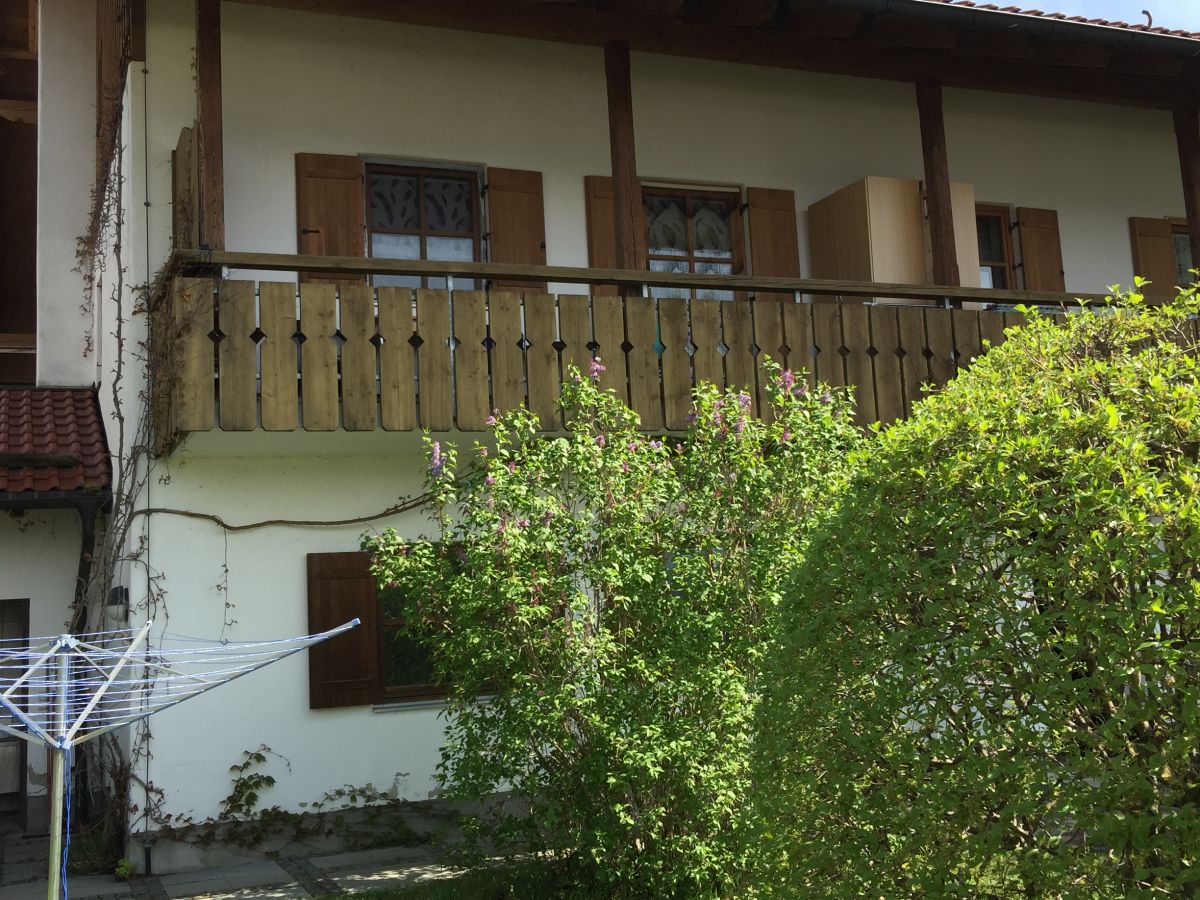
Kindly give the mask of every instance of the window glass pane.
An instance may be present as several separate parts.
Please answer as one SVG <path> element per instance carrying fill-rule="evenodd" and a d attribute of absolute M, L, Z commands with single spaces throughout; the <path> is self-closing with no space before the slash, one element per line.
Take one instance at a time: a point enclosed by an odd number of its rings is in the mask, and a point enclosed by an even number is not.
<path fill-rule="evenodd" d="M 400 235 L 372 232 L 370 252 L 372 257 L 378 258 L 420 260 L 420 240 L 418 235 Z M 412 288 L 421 286 L 420 276 L 374 275 L 371 282 L 377 286 L 407 287 Z"/>
<path fill-rule="evenodd" d="M 420 238 L 416 235 L 399 235 L 384 233 L 371 233 L 371 256 L 377 258 L 416 260 L 421 258 L 420 251 Z"/>
<path fill-rule="evenodd" d="M 1192 257 L 1188 234 L 1176 232 L 1173 237 L 1177 270 L 1177 284 L 1189 284 L 1194 280 L 1189 271 L 1195 264 Z"/>
<path fill-rule="evenodd" d="M 732 230 L 730 220 L 735 205 L 729 201 L 710 199 L 695 200 L 693 208 L 693 224 L 696 245 L 695 252 L 697 256 L 732 258 Z"/>
<path fill-rule="evenodd" d="M 452 238 L 429 236 L 426 243 L 426 258 L 432 260 L 455 261 L 464 261 L 468 262 L 474 260 L 474 241 L 470 238 Z"/>
<path fill-rule="evenodd" d="M 651 259 L 649 263 L 649 272 L 672 272 L 687 273 L 691 271 L 690 264 L 687 260 L 673 260 Z M 664 287 L 651 287 L 650 292 L 653 297 L 662 298 L 688 298 L 691 293 L 689 289 Z"/>
<path fill-rule="evenodd" d="M 415 230 L 420 227 L 418 200 L 418 178 L 414 175 L 400 175 L 384 172 L 370 172 L 370 222 L 372 227 L 394 229 Z"/>
<path fill-rule="evenodd" d="M 978 215 L 977 220 L 977 226 L 979 253 L 980 260 L 986 262 L 1005 262 L 1006 260 L 1002 221 L 1001 217 L 994 215 Z"/>
<path fill-rule="evenodd" d="M 433 679 L 430 651 L 426 646 L 403 634 L 399 627 L 384 625 L 383 629 L 382 652 L 382 678 L 384 688 L 393 688 L 432 683 Z"/>
<path fill-rule="evenodd" d="M 733 267 L 731 263 L 725 262 L 696 262 L 695 270 L 698 274 L 713 275 L 728 275 L 733 274 Z M 700 299 L 730 301 L 734 299 L 733 292 L 720 290 L 703 289 L 696 292 L 696 296 Z"/>
<path fill-rule="evenodd" d="M 474 232 L 473 197 L 473 183 L 463 179 L 426 176 L 424 180 L 425 184 L 425 205 L 427 226 L 430 231 L 439 232 Z"/>
<path fill-rule="evenodd" d="M 685 200 L 680 197 L 647 195 L 644 199 L 647 228 L 647 246 L 651 253 L 666 255 L 688 255 L 687 217 L 685 209 Z"/>

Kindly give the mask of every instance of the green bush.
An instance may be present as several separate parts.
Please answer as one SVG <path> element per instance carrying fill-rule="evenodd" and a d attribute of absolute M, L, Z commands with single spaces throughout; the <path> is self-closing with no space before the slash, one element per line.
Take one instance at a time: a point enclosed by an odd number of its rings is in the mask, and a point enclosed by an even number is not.
<path fill-rule="evenodd" d="M 1065 897 L 1196 896 L 1200 880 L 1200 401 L 1196 361 L 1176 343 L 1193 344 L 1195 289 L 1167 308 L 1145 308 L 1137 295 L 1057 323 L 1038 317 L 862 452 L 785 594 L 783 631 L 772 690 L 761 706 L 760 807 L 765 822 L 764 847 L 784 896 L 1060 896 Z"/>
<path fill-rule="evenodd" d="M 800 529 L 823 500 L 823 486 L 861 438 L 851 421 L 847 398 L 798 385 L 789 372 L 779 375 L 771 424 L 750 416 L 750 396 L 699 389 L 694 420 L 685 437 L 659 439 L 638 433 L 636 416 L 613 395 L 598 390 L 592 377 L 574 374 L 563 395 L 567 434 L 544 438 L 530 412 L 516 411 L 494 424 L 494 448 L 477 447 L 478 464 L 459 478 L 454 449 L 430 444 L 430 488 L 436 497 L 440 531 L 436 541 L 406 542 L 392 533 L 364 539 L 385 595 L 408 619 L 414 637 L 430 646 L 437 674 L 452 684 L 440 777 L 453 796 L 478 799 L 508 788 L 521 800 L 526 815 L 504 819 L 483 850 L 530 850 L 568 857 L 625 895 L 674 896 L 724 891 L 741 873 L 739 841 L 748 784 L 749 749 L 761 658 L 772 640 L 781 577 L 802 551 Z"/>

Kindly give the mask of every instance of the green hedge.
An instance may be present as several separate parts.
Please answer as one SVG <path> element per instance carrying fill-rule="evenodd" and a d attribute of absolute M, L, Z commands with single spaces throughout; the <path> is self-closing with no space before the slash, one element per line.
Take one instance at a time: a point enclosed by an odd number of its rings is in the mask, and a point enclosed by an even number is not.
<path fill-rule="evenodd" d="M 1200 403 L 1196 362 L 1177 342 L 1191 343 L 1195 289 L 1167 308 L 1144 308 L 1136 296 L 1090 314 L 1035 320 L 918 408 L 912 419 L 885 431 L 855 460 L 855 474 L 836 496 L 787 592 L 782 645 L 760 719 L 759 794 L 763 850 L 778 892 L 786 896 L 1195 896 L 1200 878 L 1200 542 Z"/>

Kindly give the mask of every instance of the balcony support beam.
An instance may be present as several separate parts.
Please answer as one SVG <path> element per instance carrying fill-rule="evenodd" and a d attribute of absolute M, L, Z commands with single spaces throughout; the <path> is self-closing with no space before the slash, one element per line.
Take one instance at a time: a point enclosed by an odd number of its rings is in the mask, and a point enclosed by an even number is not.
<path fill-rule="evenodd" d="M 219 250 L 225 247 L 223 154 L 220 0 L 196 0 L 197 119 L 199 126 L 199 158 L 201 213 L 201 245 L 209 249 Z"/>
<path fill-rule="evenodd" d="M 955 286 L 961 285 L 956 251 L 948 160 L 944 125 L 941 82 L 934 78 L 916 82 L 916 92 L 924 166 L 926 204 L 932 255 L 932 275 L 934 283 Z"/>
<path fill-rule="evenodd" d="M 643 271 L 647 265 L 638 231 L 642 220 L 640 187 L 637 179 L 629 46 L 623 42 L 609 42 L 604 46 L 613 188 L 613 211 L 617 268 Z"/>
<path fill-rule="evenodd" d="M 1174 125 L 1179 155 L 1188 231 L 1193 267 L 1200 267 L 1200 111 L 1195 103 L 1177 106 L 1174 112 Z"/>

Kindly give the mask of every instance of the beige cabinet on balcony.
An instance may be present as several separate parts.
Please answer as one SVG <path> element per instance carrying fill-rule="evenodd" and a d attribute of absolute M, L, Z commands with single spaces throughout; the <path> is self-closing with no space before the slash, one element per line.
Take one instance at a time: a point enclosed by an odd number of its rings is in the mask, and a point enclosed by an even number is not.
<path fill-rule="evenodd" d="M 931 284 L 931 257 L 922 186 L 918 180 L 869 176 L 841 189 L 808 207 L 808 224 L 812 274 L 814 278 L 909 284 Z M 972 184 L 951 183 L 955 243 L 962 286 L 979 287 L 980 266 L 976 225 L 975 196 Z"/>

